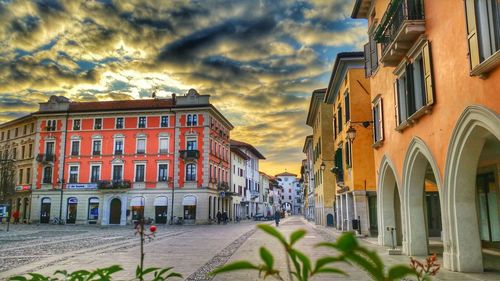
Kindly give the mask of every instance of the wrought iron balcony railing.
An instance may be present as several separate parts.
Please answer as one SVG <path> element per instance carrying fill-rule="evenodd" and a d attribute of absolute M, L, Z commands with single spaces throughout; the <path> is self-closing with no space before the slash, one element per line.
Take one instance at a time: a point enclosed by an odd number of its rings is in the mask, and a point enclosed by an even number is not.
<path fill-rule="evenodd" d="M 194 160 L 199 158 L 199 151 L 197 150 L 180 150 L 179 153 L 180 153 L 180 157 L 185 160 Z"/>
<path fill-rule="evenodd" d="M 110 181 L 108 180 L 101 180 L 103 181 L 98 181 L 97 186 L 98 189 L 106 190 L 123 189 L 129 189 L 131 186 L 131 182 L 128 180 L 114 180 Z"/>
<path fill-rule="evenodd" d="M 55 155 L 51 154 L 38 154 L 36 158 L 37 161 L 40 162 L 54 162 L 55 160 Z"/>

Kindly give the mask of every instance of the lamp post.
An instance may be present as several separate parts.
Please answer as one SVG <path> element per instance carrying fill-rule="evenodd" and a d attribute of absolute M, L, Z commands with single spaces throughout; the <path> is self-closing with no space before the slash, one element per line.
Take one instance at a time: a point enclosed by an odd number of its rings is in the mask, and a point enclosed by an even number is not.
<path fill-rule="evenodd" d="M 354 125 L 361 125 L 365 128 L 368 128 L 373 121 L 367 120 L 366 121 L 352 122 L 350 122 L 350 126 L 346 133 L 347 138 L 351 144 L 354 140 L 356 136 L 357 131 L 356 130 L 353 126 Z"/>
<path fill-rule="evenodd" d="M 58 178 L 57 182 L 60 187 L 60 200 L 59 217 L 59 224 L 62 224 L 62 214 L 63 196 L 63 189 L 64 179 L 62 179 Z"/>

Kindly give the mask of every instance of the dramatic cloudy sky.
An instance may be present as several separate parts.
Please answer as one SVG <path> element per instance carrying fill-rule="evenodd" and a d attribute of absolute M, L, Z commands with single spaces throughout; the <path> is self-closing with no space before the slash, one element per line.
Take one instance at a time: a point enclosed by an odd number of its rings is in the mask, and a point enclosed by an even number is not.
<path fill-rule="evenodd" d="M 254 144 L 268 159 L 261 164 L 261 170 L 272 174 L 285 170 L 299 172 L 303 140 L 312 131 L 305 124 L 310 94 L 314 89 L 326 87 L 336 52 L 360 50 L 366 38 L 366 22 L 349 20 L 354 0 L 267 1 L 238 0 L 212 1 L 131 0 L 127 1 L 18 1 L 0 0 L 0 122 L 5 122 L 37 109 L 37 103 L 45 100 L 52 94 L 64 95 L 76 101 L 87 101 L 147 98 L 155 88 L 161 98 L 174 93 L 184 93 L 190 88 L 195 88 L 202 94 L 210 94 L 213 103 L 236 127 L 232 133 L 233 138 Z"/>

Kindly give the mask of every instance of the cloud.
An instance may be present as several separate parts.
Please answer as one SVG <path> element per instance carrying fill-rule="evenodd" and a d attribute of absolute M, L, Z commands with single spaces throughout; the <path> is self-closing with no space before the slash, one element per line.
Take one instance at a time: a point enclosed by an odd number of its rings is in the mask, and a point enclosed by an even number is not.
<path fill-rule="evenodd" d="M 64 95 L 76 101 L 91 101 L 146 98 L 156 88 L 158 96 L 169 96 L 171 92 L 183 93 L 190 88 L 196 88 L 201 94 L 210 94 L 213 104 L 237 126 L 232 133 L 235 138 L 250 142 L 263 151 L 267 159 L 262 166 L 272 174 L 284 170 L 297 171 L 303 157 L 301 152 L 304 136 L 310 134 L 310 128 L 304 125 L 311 90 L 326 87 L 335 54 L 340 50 L 359 50 L 366 39 L 366 23 L 348 19 L 353 3 L 347 0 L 234 1 L 226 0 L 197 1 L 183 0 L 168 1 L 158 0 L 102 1 L 43 0 L 39 1 L 0 1 L 0 109 L 0 122 L 4 122 L 36 110 L 38 103 L 44 101 L 52 94 Z"/>

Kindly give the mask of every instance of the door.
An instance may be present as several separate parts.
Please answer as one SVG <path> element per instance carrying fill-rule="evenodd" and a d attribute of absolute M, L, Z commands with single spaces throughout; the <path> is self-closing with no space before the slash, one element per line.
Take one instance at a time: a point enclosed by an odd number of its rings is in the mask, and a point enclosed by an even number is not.
<path fill-rule="evenodd" d="M 40 223 L 49 223 L 50 221 L 50 215 L 51 207 L 51 203 L 49 198 L 43 198 L 42 201 L 40 215 Z"/>
<path fill-rule="evenodd" d="M 115 198 L 111 200 L 110 205 L 110 209 L 109 224 L 120 224 L 121 220 L 121 200 L 117 198 Z"/>
<path fill-rule="evenodd" d="M 155 206 L 155 222 L 158 224 L 165 224 L 167 221 L 167 206 Z"/>
<path fill-rule="evenodd" d="M 28 209 L 29 199 L 27 198 L 24 199 L 23 210 L 23 222 L 26 223 L 27 223 L 28 213 Z"/>
<path fill-rule="evenodd" d="M 76 222 L 77 208 L 77 198 L 73 197 L 69 198 L 68 197 L 67 210 L 67 214 L 66 223 L 69 224 L 73 224 Z"/>
<path fill-rule="evenodd" d="M 369 212 L 370 236 L 376 237 L 378 234 L 377 214 L 377 197 L 375 196 L 369 196 L 368 198 Z"/>
<path fill-rule="evenodd" d="M 426 192 L 426 203 L 427 213 L 428 235 L 430 237 L 440 237 L 442 229 L 441 222 L 441 216 L 440 207 L 439 196 L 438 192 Z"/>

